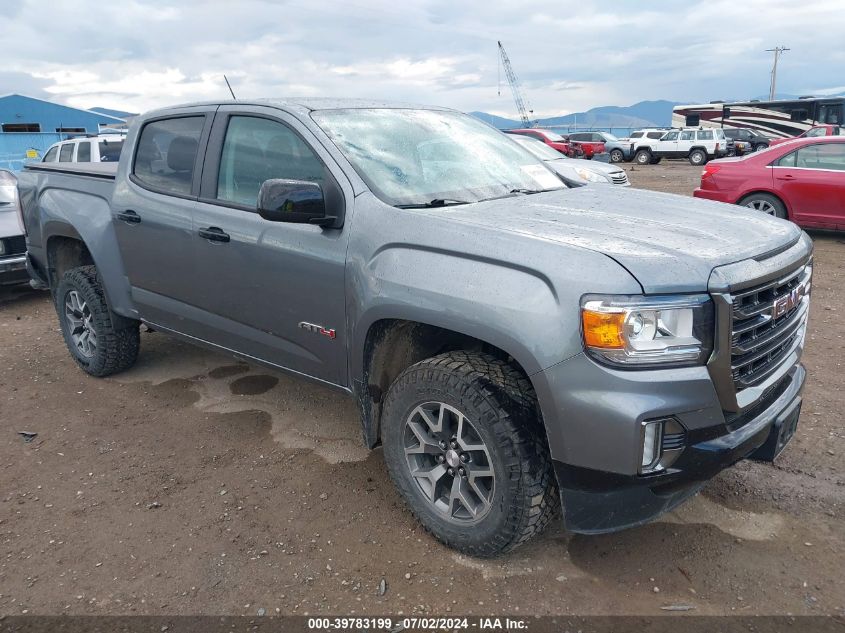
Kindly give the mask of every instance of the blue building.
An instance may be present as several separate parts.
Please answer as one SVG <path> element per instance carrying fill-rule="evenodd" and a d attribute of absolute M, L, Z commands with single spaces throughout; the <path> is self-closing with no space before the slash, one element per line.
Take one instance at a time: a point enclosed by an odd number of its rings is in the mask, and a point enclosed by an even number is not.
<path fill-rule="evenodd" d="M 40 160 L 47 148 L 54 143 L 74 135 L 85 134 L 95 134 L 104 128 L 126 127 L 125 119 L 106 112 L 96 112 L 63 105 L 44 100 L 16 94 L 0 96 L 0 168 L 19 170 L 27 160 Z"/>

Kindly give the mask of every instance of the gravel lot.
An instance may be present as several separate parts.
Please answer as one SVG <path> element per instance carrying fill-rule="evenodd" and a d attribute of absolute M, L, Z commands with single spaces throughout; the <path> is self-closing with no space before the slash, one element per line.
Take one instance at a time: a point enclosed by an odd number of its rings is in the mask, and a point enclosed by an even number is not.
<path fill-rule="evenodd" d="M 368 454 L 359 443 L 359 423 L 351 400 L 323 388 L 169 340 L 159 333 L 143 333 L 140 363 L 129 372 L 106 380 L 89 378 L 75 367 L 61 341 L 49 295 L 23 288 L 0 291 L 0 614 L 257 614 L 424 614 L 660 614 L 667 605 L 691 605 L 697 614 L 845 614 L 845 488 L 843 478 L 845 392 L 843 388 L 845 237 L 817 234 L 813 313 L 805 360 L 809 373 L 801 424 L 794 440 L 775 466 L 744 462 L 716 478 L 703 492 L 664 519 L 638 529 L 597 537 L 567 535 L 556 524 L 541 538 L 504 558 L 485 562 L 459 556 L 427 536 L 406 511 L 386 476 L 380 449 Z M 676 162 L 628 169 L 634 186 L 690 195 L 701 170 Z M 19 431 L 38 432 L 33 442 L 25 442 Z"/>

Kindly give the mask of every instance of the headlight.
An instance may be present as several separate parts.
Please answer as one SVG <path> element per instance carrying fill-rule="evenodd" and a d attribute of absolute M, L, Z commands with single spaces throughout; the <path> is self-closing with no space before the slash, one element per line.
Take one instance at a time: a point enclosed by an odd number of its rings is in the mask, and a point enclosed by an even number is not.
<path fill-rule="evenodd" d="M 611 181 L 606 177 L 590 170 L 583 168 L 576 168 L 576 172 L 580 177 L 589 182 L 600 182 L 604 183 Z"/>
<path fill-rule="evenodd" d="M 706 363 L 713 346 L 714 323 L 712 303 L 707 295 L 681 295 L 656 297 L 634 296 L 586 296 L 582 301 L 582 326 L 585 349 L 597 360 L 620 366 L 629 367 L 663 365 L 700 365 Z"/>

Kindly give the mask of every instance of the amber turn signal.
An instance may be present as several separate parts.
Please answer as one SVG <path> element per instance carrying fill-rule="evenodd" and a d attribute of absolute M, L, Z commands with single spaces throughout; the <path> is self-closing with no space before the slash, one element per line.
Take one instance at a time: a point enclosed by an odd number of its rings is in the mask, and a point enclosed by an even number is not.
<path fill-rule="evenodd" d="M 582 309 L 582 318 L 585 345 L 592 348 L 616 349 L 624 347 L 623 334 L 623 329 L 626 316 L 626 312 L 601 312 Z"/>

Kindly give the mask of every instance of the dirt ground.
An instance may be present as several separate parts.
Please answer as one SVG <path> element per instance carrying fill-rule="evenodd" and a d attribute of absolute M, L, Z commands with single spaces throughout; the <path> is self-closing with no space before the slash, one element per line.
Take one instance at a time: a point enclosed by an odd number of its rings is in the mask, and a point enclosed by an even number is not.
<path fill-rule="evenodd" d="M 455 554 L 424 533 L 403 506 L 386 475 L 381 452 L 362 449 L 358 419 L 351 400 L 323 388 L 172 341 L 159 333 L 143 333 L 140 362 L 130 372 L 104 380 L 89 378 L 74 366 L 59 336 L 56 316 L 47 294 L 21 288 L 0 290 L 0 614 L 308 614 L 659 614 L 669 605 L 690 605 L 696 614 L 845 614 L 845 486 L 843 480 L 845 386 L 842 365 L 845 354 L 844 236 L 817 234 L 813 308 L 805 360 L 809 375 L 802 418 L 796 437 L 774 466 L 744 462 L 718 476 L 702 493 L 659 522 L 604 537 L 572 536 L 555 524 L 541 538 L 501 559 L 483 562 Z M 690 195 L 701 170 L 678 162 L 627 169 L 634 186 Z M 38 432 L 27 444 L 20 431 Z"/>

